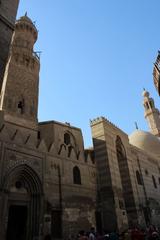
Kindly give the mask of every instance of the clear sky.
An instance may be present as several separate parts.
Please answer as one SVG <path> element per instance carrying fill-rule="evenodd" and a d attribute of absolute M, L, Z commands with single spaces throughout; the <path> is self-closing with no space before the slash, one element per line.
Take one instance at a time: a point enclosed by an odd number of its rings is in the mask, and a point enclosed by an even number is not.
<path fill-rule="evenodd" d="M 36 25 L 39 32 L 39 37 L 35 49 L 37 51 L 42 51 L 41 58 L 40 84 L 39 99 L 39 121 L 54 120 L 64 122 L 70 122 L 71 125 L 81 128 L 83 133 L 85 146 L 87 147 L 92 145 L 91 133 L 89 120 L 103 115 L 129 135 L 135 130 L 135 121 L 137 122 L 140 129 L 147 130 L 147 126 L 144 116 L 144 112 L 142 104 L 142 92 L 143 88 L 149 91 L 151 95 L 155 100 L 156 107 L 160 107 L 160 99 L 154 87 L 152 75 L 153 65 L 160 47 L 159 16 L 160 4 L 160 0 L 48 0 L 44 1 L 38 0 L 20 0 L 18 13 L 18 17 L 24 15 L 26 11 L 31 19 L 36 22 Z"/>

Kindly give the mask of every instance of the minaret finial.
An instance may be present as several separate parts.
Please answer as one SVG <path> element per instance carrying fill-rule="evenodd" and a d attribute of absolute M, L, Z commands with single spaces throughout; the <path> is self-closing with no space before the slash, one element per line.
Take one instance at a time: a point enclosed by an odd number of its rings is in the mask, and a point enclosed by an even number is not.
<path fill-rule="evenodd" d="M 135 126 L 138 131 L 138 126 L 137 122 L 135 122 Z"/>

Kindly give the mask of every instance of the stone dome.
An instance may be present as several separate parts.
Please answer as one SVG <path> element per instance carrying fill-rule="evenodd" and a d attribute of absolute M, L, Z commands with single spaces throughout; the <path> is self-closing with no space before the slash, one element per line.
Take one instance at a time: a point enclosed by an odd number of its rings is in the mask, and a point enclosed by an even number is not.
<path fill-rule="evenodd" d="M 23 16 L 19 18 L 21 19 L 17 20 L 23 22 L 21 21 L 26 22 L 27 22 L 31 24 L 32 24 L 32 20 L 26 15 L 28 14 L 26 14 Z"/>
<path fill-rule="evenodd" d="M 23 31 L 25 29 L 33 34 L 35 40 L 36 42 L 38 33 L 37 29 L 35 25 L 32 21 L 27 15 L 27 12 L 25 15 L 21 17 L 17 20 L 15 25 L 16 29 L 19 29 Z"/>
<path fill-rule="evenodd" d="M 25 15 L 21 17 L 16 21 L 16 25 L 22 24 L 26 24 L 33 27 L 36 31 L 37 31 L 37 30 L 34 23 L 32 21 L 27 15 L 27 12 Z"/>
<path fill-rule="evenodd" d="M 148 152 L 157 156 L 160 156 L 160 139 L 152 134 L 151 133 L 140 130 L 135 130 L 129 137 L 129 143 L 132 145 L 137 147 L 138 148 Z"/>

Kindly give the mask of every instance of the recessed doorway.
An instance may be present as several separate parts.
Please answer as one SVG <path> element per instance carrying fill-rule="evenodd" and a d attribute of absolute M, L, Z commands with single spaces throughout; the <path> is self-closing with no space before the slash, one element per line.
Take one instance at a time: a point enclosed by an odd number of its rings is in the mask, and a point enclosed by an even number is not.
<path fill-rule="evenodd" d="M 7 234 L 6 240 L 26 240 L 27 220 L 28 211 L 27 206 L 11 205 L 9 209 L 8 221 Z"/>

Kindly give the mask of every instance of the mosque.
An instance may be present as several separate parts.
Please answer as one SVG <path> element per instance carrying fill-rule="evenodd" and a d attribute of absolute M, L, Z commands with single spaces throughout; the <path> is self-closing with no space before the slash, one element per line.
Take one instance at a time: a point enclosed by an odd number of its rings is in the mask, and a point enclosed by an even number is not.
<path fill-rule="evenodd" d="M 0 130 L 0 232 L 1 240 L 40 240 L 50 236 L 54 239 L 65 239 L 83 229 L 88 230 L 93 226 L 100 232 L 104 230 L 121 232 L 134 225 L 138 224 L 144 227 L 151 223 L 160 226 L 160 112 L 155 106 L 154 101 L 146 90 L 143 91 L 143 97 L 144 115 L 149 127 L 148 132 L 137 129 L 129 136 L 115 125 L 102 116 L 90 121 L 93 143 L 93 148 L 85 149 L 81 129 L 70 125 L 53 120 L 44 122 L 37 122 L 40 59 L 33 48 L 38 36 L 38 32 L 32 20 L 26 15 L 15 21 L 19 0 L 0 0 Z M 154 84 L 160 95 L 160 52 L 154 64 L 153 74 Z"/>

